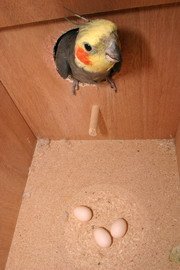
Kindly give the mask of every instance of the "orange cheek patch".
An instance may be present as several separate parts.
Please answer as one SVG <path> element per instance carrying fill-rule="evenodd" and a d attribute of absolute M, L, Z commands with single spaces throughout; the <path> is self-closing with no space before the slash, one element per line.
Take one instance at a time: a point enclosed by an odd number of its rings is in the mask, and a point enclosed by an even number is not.
<path fill-rule="evenodd" d="M 89 54 L 80 47 L 78 47 L 76 51 L 76 56 L 80 61 L 86 65 L 91 65 L 92 64 L 90 60 L 89 59 Z"/>

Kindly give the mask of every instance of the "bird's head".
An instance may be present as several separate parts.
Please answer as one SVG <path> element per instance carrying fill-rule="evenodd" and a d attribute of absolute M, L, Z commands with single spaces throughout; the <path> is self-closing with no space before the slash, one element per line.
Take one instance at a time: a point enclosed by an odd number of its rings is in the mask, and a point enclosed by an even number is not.
<path fill-rule="evenodd" d="M 78 67 L 82 68 L 89 72 L 98 72 L 102 73 L 107 71 L 113 67 L 115 63 L 120 61 L 120 57 L 121 57 L 116 25 L 112 22 L 108 20 L 100 19 L 96 19 L 98 20 L 93 20 L 81 26 L 80 26 L 78 35 L 77 36 L 75 46 L 75 61 Z"/>

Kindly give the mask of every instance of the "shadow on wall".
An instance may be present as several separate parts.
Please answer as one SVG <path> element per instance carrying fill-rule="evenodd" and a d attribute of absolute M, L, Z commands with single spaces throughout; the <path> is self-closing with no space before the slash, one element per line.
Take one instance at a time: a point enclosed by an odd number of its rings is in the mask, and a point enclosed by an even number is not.
<path fill-rule="evenodd" d="M 139 73 L 146 69 L 150 70 L 152 68 L 153 64 L 153 60 L 151 56 L 150 48 L 148 43 L 142 35 L 138 32 L 131 31 L 128 29 L 123 28 L 117 31 L 120 39 L 122 50 L 122 54 L 123 60 L 121 74 L 120 76 L 122 76 L 133 73 L 134 74 Z"/>
<path fill-rule="evenodd" d="M 102 112 L 100 110 L 99 115 L 99 127 L 101 134 L 105 136 L 106 135 L 108 135 L 108 131 L 106 125 Z"/>

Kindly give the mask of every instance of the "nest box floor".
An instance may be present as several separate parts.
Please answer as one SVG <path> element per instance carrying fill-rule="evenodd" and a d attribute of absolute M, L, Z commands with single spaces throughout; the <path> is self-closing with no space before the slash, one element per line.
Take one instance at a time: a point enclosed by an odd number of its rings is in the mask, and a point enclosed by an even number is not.
<path fill-rule="evenodd" d="M 169 261 L 170 250 L 180 242 L 180 230 L 178 200 L 180 196 L 179 181 L 174 142 L 170 140 L 122 141 L 51 141 L 50 143 L 40 140 L 37 145 L 23 198 L 15 232 L 7 263 L 6 270 L 58 270 L 94 270 L 98 269 L 105 270 L 165 270 L 178 269 L 178 264 Z M 110 248 L 99 248 L 93 239 L 93 228 L 100 226 L 109 229 L 112 222 L 120 217 L 124 217 L 128 222 L 128 231 L 123 239 L 116 239 Z M 72 213 L 74 206 L 85 205 L 90 207 L 94 214 L 92 220 L 87 223 L 82 223 L 75 218 Z"/>

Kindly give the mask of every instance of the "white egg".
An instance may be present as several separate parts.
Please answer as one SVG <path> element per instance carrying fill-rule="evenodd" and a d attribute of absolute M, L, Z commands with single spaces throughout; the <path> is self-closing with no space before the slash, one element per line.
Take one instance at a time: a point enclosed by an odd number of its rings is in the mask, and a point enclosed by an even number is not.
<path fill-rule="evenodd" d="M 93 233 L 94 233 L 94 237 L 97 244 L 101 247 L 107 247 L 111 246 L 112 242 L 112 238 L 109 232 L 105 229 L 101 227 L 96 229 L 95 229 Z"/>
<path fill-rule="evenodd" d="M 84 222 L 88 221 L 92 218 L 93 214 L 91 209 L 89 207 L 83 206 L 78 206 L 80 207 L 76 207 L 73 212 L 75 217 L 79 220 Z"/>
<path fill-rule="evenodd" d="M 125 235 L 127 231 L 128 225 L 125 219 L 121 218 L 119 219 L 117 219 L 111 226 L 110 232 L 111 232 L 112 237 L 116 238 L 123 237 Z"/>

